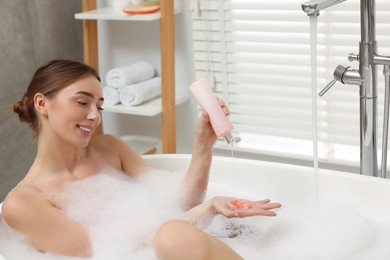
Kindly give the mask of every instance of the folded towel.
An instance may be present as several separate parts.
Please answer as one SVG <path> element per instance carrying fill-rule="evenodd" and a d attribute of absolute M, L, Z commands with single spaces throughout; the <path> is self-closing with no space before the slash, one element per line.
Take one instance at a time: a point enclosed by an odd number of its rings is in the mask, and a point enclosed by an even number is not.
<path fill-rule="evenodd" d="M 103 89 L 104 104 L 109 105 L 115 105 L 119 103 L 120 103 L 119 94 L 119 89 L 109 86 L 105 86 Z"/>
<path fill-rule="evenodd" d="M 140 61 L 128 66 L 115 68 L 108 71 L 106 77 L 106 81 L 107 85 L 112 86 L 110 87 L 120 88 L 125 86 L 131 84 L 147 80 L 153 78 L 155 73 L 155 68 L 149 63 L 144 61 Z"/>
<path fill-rule="evenodd" d="M 119 98 L 122 104 L 126 106 L 135 106 L 152 99 L 161 95 L 161 78 L 157 77 L 152 79 L 151 79 L 135 84 L 128 85 L 122 88 L 119 93 Z"/>

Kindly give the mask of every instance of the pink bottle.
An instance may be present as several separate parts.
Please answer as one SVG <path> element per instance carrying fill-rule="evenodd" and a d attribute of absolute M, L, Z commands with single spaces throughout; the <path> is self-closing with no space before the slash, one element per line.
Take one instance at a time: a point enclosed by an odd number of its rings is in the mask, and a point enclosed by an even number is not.
<path fill-rule="evenodd" d="M 235 143 L 240 141 L 239 137 L 234 138 L 231 134 L 232 129 L 233 131 L 233 126 L 225 114 L 218 101 L 216 97 L 210 88 L 209 83 L 207 79 L 200 79 L 192 84 L 189 89 L 194 97 L 197 101 L 201 108 L 209 114 L 211 124 L 215 132 L 218 137 L 224 137 L 228 143 Z"/>

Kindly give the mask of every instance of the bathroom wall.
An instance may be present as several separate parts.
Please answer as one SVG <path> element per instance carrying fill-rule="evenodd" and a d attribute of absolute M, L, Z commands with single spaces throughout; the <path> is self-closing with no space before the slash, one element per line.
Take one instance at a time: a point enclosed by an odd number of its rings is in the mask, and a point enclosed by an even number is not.
<path fill-rule="evenodd" d="M 64 58 L 82 61 L 82 22 L 74 19 L 74 14 L 81 11 L 81 0 L 38 0 L 34 1 L 26 0 L 0 0 L 0 51 L 0 131 L 0 202 L 4 197 L 20 180 L 24 176 L 32 162 L 35 154 L 35 143 L 31 141 L 29 129 L 26 125 L 19 122 L 17 116 L 12 111 L 13 104 L 20 99 L 34 72 L 39 65 L 54 58 Z"/>

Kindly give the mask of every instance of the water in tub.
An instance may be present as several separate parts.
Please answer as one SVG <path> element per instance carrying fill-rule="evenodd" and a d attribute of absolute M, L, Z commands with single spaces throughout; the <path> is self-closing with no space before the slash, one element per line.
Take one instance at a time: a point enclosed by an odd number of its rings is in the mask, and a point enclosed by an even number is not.
<path fill-rule="evenodd" d="M 205 231 L 227 243 L 246 259 L 265 259 L 280 260 L 290 259 L 311 260 L 315 259 L 326 260 L 350 259 L 367 260 L 390 260 L 390 249 L 388 245 L 390 230 L 386 226 L 363 217 L 350 206 L 330 201 L 324 201 L 321 205 L 320 219 L 312 214 L 315 200 L 284 203 L 277 217 L 254 217 L 243 219 L 227 219 L 219 215 Z M 154 170 L 142 178 L 134 179 L 120 173 L 109 171 L 68 185 L 62 204 L 64 210 L 75 220 L 88 228 L 93 242 L 94 254 L 93 259 L 134 259 L 151 260 L 156 259 L 151 244 L 155 230 L 165 220 L 179 217 L 181 213 L 178 200 L 181 181 L 185 173 Z M 7 260 L 20 259 L 38 260 L 55 259 L 77 259 L 39 253 L 26 243 L 2 221 L 0 230 L 0 252 Z M 234 189 L 234 184 L 227 186 L 216 183 L 210 183 L 208 198 L 218 195 L 236 196 L 252 199 L 261 199 L 246 191 Z"/>

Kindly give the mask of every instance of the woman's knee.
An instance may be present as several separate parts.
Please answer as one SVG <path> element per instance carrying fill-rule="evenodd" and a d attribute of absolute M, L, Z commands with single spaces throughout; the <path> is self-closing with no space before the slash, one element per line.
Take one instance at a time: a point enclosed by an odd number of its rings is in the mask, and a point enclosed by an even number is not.
<path fill-rule="evenodd" d="M 154 245 L 157 255 L 161 259 L 184 259 L 182 258 L 190 255 L 198 258 L 193 259 L 202 259 L 204 255 L 207 255 L 207 251 L 209 246 L 207 240 L 207 236 L 203 232 L 199 230 L 191 224 L 187 222 L 180 220 L 170 220 L 161 225 L 156 234 L 154 241 Z"/>
<path fill-rule="evenodd" d="M 184 221 L 178 220 L 169 220 L 161 225 L 158 230 L 155 236 L 154 243 L 156 249 L 165 249 L 171 247 L 175 247 L 180 241 L 180 234 L 182 230 L 186 229 Z"/>

